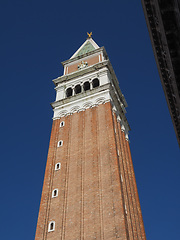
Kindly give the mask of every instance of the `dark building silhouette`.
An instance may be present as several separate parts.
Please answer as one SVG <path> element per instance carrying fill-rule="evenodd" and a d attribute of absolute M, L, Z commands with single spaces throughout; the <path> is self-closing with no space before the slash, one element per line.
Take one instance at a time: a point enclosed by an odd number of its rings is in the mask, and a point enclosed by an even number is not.
<path fill-rule="evenodd" d="M 167 102 L 170 113 L 179 145 L 180 147 L 180 0 L 142 0 L 142 4 L 148 28 L 153 49 L 159 73 L 161 81 Z"/>

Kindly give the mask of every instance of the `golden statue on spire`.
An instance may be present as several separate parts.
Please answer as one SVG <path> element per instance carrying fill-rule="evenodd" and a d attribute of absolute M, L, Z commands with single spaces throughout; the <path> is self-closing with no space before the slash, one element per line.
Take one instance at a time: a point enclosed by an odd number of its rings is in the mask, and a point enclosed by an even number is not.
<path fill-rule="evenodd" d="M 92 32 L 88 33 L 87 31 L 88 38 L 91 38 L 92 34 Z"/>

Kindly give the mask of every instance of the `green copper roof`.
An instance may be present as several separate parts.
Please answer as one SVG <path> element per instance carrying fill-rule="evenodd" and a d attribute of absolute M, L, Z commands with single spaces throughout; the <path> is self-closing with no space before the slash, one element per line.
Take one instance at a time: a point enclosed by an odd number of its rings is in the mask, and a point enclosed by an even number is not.
<path fill-rule="evenodd" d="M 95 50 L 94 46 L 89 42 L 87 42 L 83 47 L 77 54 L 76 57 L 82 55 L 91 51 Z"/>

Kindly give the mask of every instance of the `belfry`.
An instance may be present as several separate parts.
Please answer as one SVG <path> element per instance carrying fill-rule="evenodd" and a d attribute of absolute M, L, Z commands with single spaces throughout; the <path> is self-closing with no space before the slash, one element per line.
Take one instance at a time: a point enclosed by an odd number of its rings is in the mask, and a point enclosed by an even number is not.
<path fill-rule="evenodd" d="M 63 75 L 53 80 L 56 92 L 56 100 L 51 104 L 54 112 L 51 136 L 40 206 L 36 232 L 35 240 L 89 240 L 93 239 L 102 240 L 135 240 L 146 239 L 138 194 L 131 155 L 129 146 L 128 135 L 130 128 L 125 115 L 127 104 L 123 94 L 120 89 L 116 76 L 104 47 L 99 47 L 92 38 L 90 32 L 87 39 L 69 60 L 63 62 L 64 71 Z"/>

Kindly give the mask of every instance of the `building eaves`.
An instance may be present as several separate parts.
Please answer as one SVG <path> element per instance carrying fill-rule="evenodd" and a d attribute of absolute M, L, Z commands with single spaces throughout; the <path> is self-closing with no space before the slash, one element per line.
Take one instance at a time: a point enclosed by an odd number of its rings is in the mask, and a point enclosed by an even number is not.
<path fill-rule="evenodd" d="M 168 1 L 142 0 L 142 3 L 150 37 L 156 61 L 161 81 L 170 113 L 179 145 L 180 147 L 180 14 L 179 10 L 180 2 L 176 0 Z"/>

